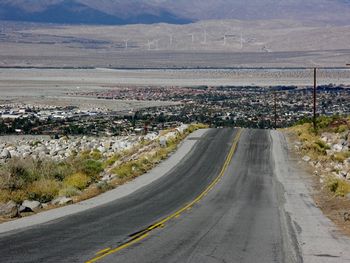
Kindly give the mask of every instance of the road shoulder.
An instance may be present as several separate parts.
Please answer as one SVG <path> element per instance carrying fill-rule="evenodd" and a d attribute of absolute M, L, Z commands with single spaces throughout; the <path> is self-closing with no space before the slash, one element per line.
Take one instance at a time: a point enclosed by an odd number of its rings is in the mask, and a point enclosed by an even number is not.
<path fill-rule="evenodd" d="M 296 159 L 291 156 L 286 139 L 282 133 L 272 130 L 271 134 L 273 145 L 273 152 L 275 163 L 275 171 L 277 178 L 283 186 L 285 202 L 284 207 L 285 212 L 290 218 L 290 222 L 296 237 L 298 246 L 302 254 L 303 262 L 315 262 L 319 263 L 326 262 L 350 262 L 350 239 L 341 234 L 336 227 L 322 212 L 315 204 L 309 189 L 308 183 L 305 179 L 305 172 L 299 167 Z"/>

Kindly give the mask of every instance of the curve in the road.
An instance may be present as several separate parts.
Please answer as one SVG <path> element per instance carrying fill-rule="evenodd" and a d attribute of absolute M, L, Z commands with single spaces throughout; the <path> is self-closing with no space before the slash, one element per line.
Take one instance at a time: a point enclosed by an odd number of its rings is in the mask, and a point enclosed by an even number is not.
<path fill-rule="evenodd" d="M 167 222 L 174 218 L 178 217 L 187 210 L 189 210 L 213 189 L 217 183 L 221 180 L 225 173 L 228 167 L 235 152 L 237 145 L 241 133 L 240 129 L 233 141 L 230 151 L 219 174 L 208 186 L 208 187 L 193 200 L 165 218 L 162 219 L 154 223 L 148 227 L 135 233 L 130 235 L 130 239 L 121 245 L 113 249 L 109 248 L 102 249 L 96 253 L 96 257 L 92 259 L 87 261 L 86 263 L 94 263 L 100 260 L 105 257 L 115 253 L 132 245 L 140 241 L 148 236 L 151 231 L 161 227 L 164 227 Z"/>
<path fill-rule="evenodd" d="M 94 257 L 95 253 L 101 250 L 101 248 L 116 247 L 128 241 L 130 234 L 146 228 L 161 218 L 167 217 L 198 196 L 213 180 L 221 170 L 226 157 L 230 151 L 233 137 L 237 134 L 237 130 L 231 129 L 212 129 L 201 138 L 186 158 L 165 176 L 126 197 L 94 209 L 89 210 L 30 228 L 24 231 L 8 235 L 0 235 L 0 254 L 1 262 L 21 263 L 30 262 L 56 262 L 84 262 Z"/>

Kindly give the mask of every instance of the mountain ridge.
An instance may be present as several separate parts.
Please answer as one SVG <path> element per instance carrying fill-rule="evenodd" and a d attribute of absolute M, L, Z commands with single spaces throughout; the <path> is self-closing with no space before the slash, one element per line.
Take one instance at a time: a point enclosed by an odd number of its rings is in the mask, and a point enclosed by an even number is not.
<path fill-rule="evenodd" d="M 33 0 L 0 0 L 0 20 L 24 21 L 50 23 L 85 24 L 113 24 L 111 25 L 164 23 L 177 24 L 185 24 L 201 20 L 222 19 L 255 20 L 282 19 L 305 20 L 325 21 L 332 23 L 341 23 L 349 24 L 350 18 L 350 0 L 344 0 L 234 0 L 126 0 Z"/>

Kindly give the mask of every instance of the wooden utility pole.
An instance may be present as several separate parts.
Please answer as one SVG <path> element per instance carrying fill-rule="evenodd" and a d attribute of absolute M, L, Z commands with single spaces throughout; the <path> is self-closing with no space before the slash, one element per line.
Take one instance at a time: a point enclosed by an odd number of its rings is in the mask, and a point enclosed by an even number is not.
<path fill-rule="evenodd" d="M 314 68 L 314 81 L 313 98 L 313 121 L 314 131 L 316 134 L 317 130 L 317 124 L 316 121 L 317 123 L 316 109 L 317 111 L 316 106 L 316 101 L 317 97 L 316 99 L 317 92 L 316 94 L 317 86 L 317 70 L 318 69 Z"/>
<path fill-rule="evenodd" d="M 276 91 L 274 91 L 274 126 L 276 130 L 277 128 L 277 98 Z"/>

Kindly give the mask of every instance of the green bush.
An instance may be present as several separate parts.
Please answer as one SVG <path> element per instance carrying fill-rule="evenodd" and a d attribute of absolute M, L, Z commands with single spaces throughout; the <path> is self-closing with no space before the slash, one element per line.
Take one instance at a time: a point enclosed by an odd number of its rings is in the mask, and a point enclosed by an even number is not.
<path fill-rule="evenodd" d="M 120 159 L 120 155 L 116 154 L 114 155 L 105 161 L 105 162 L 104 166 L 107 167 L 112 166 L 117 161 Z"/>
<path fill-rule="evenodd" d="M 69 176 L 64 179 L 64 185 L 67 187 L 73 187 L 78 189 L 81 190 L 85 189 L 89 184 L 91 182 L 91 178 L 85 174 L 80 172 L 79 172 Z"/>
<path fill-rule="evenodd" d="M 119 178 L 123 178 L 130 177 L 132 175 L 133 169 L 133 164 L 130 162 L 123 164 L 113 169 L 112 172 L 118 176 Z"/>
<path fill-rule="evenodd" d="M 99 174 L 103 171 L 103 164 L 99 161 L 88 159 L 89 160 L 84 160 L 82 163 L 81 172 L 85 173 L 88 176 L 92 178 L 96 179 Z"/>
<path fill-rule="evenodd" d="M 94 149 L 90 154 L 91 158 L 95 160 L 100 160 L 102 158 L 102 154 L 98 149 Z"/>

